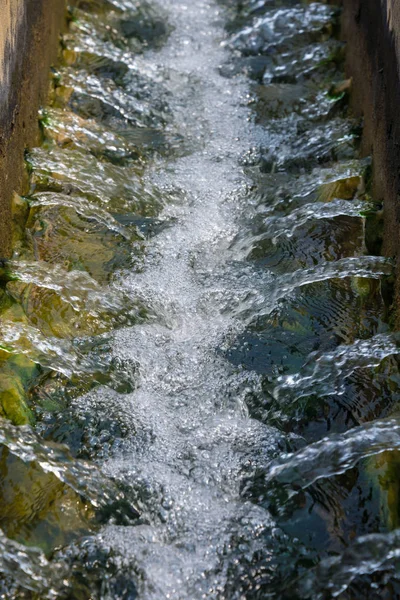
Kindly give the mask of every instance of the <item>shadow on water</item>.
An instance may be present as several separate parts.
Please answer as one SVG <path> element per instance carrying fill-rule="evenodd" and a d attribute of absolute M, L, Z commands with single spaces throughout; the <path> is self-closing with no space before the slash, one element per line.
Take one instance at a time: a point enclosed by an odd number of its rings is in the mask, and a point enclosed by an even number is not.
<path fill-rule="evenodd" d="M 27 154 L 30 193 L 13 201 L 14 257 L 0 268 L 0 392 L 1 595 L 13 599 L 198 599 L 355 600 L 399 597 L 399 487 L 400 463 L 399 397 L 399 336 L 389 327 L 393 262 L 379 256 L 383 209 L 371 195 L 370 159 L 359 157 L 360 126 L 349 114 L 347 100 L 351 83 L 343 80 L 343 46 L 338 40 L 339 13 L 329 3 L 280 0 L 135 2 L 131 0 L 74 0 L 69 8 L 70 27 L 62 42 L 59 68 L 52 73 L 50 104 L 39 116 L 43 143 Z"/>

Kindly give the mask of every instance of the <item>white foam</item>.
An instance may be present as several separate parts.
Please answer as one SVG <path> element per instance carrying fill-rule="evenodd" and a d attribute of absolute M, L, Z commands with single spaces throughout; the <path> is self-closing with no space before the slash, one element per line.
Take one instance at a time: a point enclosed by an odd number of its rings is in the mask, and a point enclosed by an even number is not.
<path fill-rule="evenodd" d="M 152 322 L 115 333 L 113 350 L 115 357 L 138 365 L 137 390 L 129 395 L 114 396 L 134 415 L 138 433 L 125 441 L 121 454 L 103 466 L 107 474 L 147 490 L 149 499 L 140 504 L 148 525 L 132 528 L 109 527 L 103 534 L 108 543 L 123 552 L 141 573 L 141 598 L 216 598 L 224 579 L 222 554 L 229 546 L 234 522 L 247 517 L 251 524 L 248 531 L 249 544 L 256 543 L 257 531 L 273 526 L 267 512 L 241 501 L 240 487 L 244 466 L 249 473 L 257 455 L 269 456 L 276 449 L 279 436 L 274 430 L 248 418 L 245 403 L 249 385 L 244 376 L 217 354 L 217 347 L 241 327 L 232 312 L 222 310 L 233 295 L 239 303 L 248 293 L 246 278 L 237 282 L 229 272 L 235 259 L 229 248 L 238 231 L 238 216 L 243 210 L 240 191 L 247 183 L 238 165 L 240 155 L 254 143 L 255 127 L 251 125 L 247 105 L 248 89 L 244 79 L 224 79 L 217 70 L 229 55 L 221 43 L 224 37 L 221 10 L 212 0 L 168 0 L 161 5 L 169 14 L 174 30 L 163 51 L 149 53 L 140 60 L 157 65 L 171 94 L 167 101 L 192 148 L 192 153 L 167 164 L 162 158 L 155 166 L 151 175 L 160 187 L 181 189 L 186 202 L 167 207 L 163 217 L 176 217 L 176 223 L 151 240 L 142 273 L 125 273 L 118 284 L 125 292 L 144 299 L 152 314 Z M 96 394 L 110 393 L 98 390 L 80 402 L 95 402 Z M 213 274 L 225 271 L 225 281 L 218 283 Z"/>

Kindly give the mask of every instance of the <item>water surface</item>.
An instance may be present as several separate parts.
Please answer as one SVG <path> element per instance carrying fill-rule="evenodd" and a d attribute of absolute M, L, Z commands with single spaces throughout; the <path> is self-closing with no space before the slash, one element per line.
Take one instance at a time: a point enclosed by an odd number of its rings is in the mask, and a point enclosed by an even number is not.
<path fill-rule="evenodd" d="M 3 482 L 2 592 L 6 598 L 193 599 L 395 598 L 399 595 L 398 566 L 399 377 L 397 360 L 399 339 L 389 328 L 392 261 L 379 256 L 381 209 L 370 195 L 370 160 L 358 156 L 359 126 L 348 114 L 342 62 L 337 10 L 325 4 L 290 1 L 231 2 L 170 0 L 146 3 L 129 0 L 76 0 L 70 14 L 70 30 L 63 41 L 61 68 L 54 72 L 50 106 L 40 114 L 44 143 L 29 154 L 32 187 L 28 198 L 16 200 L 15 256 L 2 272 L 2 363 L 3 417 L 0 439 Z"/>

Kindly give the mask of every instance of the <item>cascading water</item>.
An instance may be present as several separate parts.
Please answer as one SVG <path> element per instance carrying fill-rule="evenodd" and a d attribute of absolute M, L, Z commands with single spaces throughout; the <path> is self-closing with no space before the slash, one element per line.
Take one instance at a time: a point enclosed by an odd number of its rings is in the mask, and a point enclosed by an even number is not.
<path fill-rule="evenodd" d="M 15 199 L 14 259 L 2 268 L 0 379 L 4 418 L 0 434 L 2 482 L 1 592 L 3 598 L 144 599 L 303 599 L 398 598 L 399 514 L 398 335 L 390 332 L 387 309 L 393 263 L 377 255 L 381 210 L 369 195 L 369 160 L 358 158 L 357 127 L 347 115 L 346 84 L 339 85 L 343 48 L 336 38 L 337 12 L 330 5 L 289 0 L 234 2 L 171 0 L 147 3 L 130 0 L 75 0 L 62 51 L 62 69 L 54 73 L 50 107 L 40 115 L 44 144 L 30 153 L 32 191 L 27 199 Z"/>

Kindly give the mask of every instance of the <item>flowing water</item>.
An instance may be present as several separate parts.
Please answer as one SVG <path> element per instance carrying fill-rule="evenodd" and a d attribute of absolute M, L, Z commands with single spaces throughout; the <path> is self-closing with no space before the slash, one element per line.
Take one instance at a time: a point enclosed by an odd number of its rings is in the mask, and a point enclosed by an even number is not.
<path fill-rule="evenodd" d="M 399 336 L 389 328 L 393 262 L 379 256 L 382 209 L 370 195 L 370 160 L 358 157 L 359 125 L 349 114 L 336 7 L 290 0 L 162 0 L 74 0 L 58 70 L 53 69 L 50 104 L 40 115 L 43 143 L 27 155 L 31 184 L 29 196 L 14 199 L 14 258 L 1 267 L 1 487 L 1 598 L 139 600 L 397 598 L 400 594 L 400 502 Z"/>

